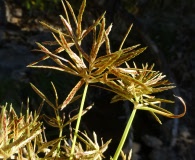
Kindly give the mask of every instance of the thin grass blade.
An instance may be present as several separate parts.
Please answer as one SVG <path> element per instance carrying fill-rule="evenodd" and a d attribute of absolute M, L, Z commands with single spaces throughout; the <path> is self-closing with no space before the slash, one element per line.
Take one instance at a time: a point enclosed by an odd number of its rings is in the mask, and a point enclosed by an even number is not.
<path fill-rule="evenodd" d="M 100 30 L 98 35 L 96 43 L 93 50 L 91 51 L 90 55 L 90 59 L 92 63 L 93 63 L 97 56 L 97 54 L 101 45 L 103 39 L 105 32 L 104 34 L 105 30 L 105 19 L 104 17 L 100 26 Z"/>
<path fill-rule="evenodd" d="M 53 108 L 56 109 L 55 105 L 50 101 L 49 100 L 42 92 L 31 83 L 30 84 L 31 86 L 34 91 L 43 99 Z"/>
<path fill-rule="evenodd" d="M 50 146 L 54 146 L 55 144 L 59 144 L 57 143 L 63 138 L 62 137 L 55 139 L 48 142 L 43 143 L 41 146 L 40 145 L 36 153 L 38 154 L 39 153 L 44 152 L 44 150 L 49 148 Z"/>
<path fill-rule="evenodd" d="M 77 27 L 78 25 L 78 24 L 74 11 L 71 6 L 69 2 L 66 0 L 65 1 L 71 14 L 76 25 Z M 69 18 L 68 14 L 66 14 L 66 18 L 69 20 L 68 22 L 70 25 L 70 21 Z"/>
<path fill-rule="evenodd" d="M 91 26 L 82 34 L 82 38 L 80 39 L 83 39 L 87 34 L 88 36 L 88 32 L 89 34 L 93 29 L 96 25 L 97 26 L 102 19 L 105 15 L 106 12 L 104 12 Z"/>
<path fill-rule="evenodd" d="M 125 41 L 126 41 L 126 39 L 130 32 L 133 26 L 133 24 L 131 24 L 129 28 L 128 29 L 128 30 L 123 39 L 120 45 L 119 50 L 121 50 Z"/>
<path fill-rule="evenodd" d="M 80 39 L 82 32 L 82 19 L 83 15 L 86 5 L 86 0 L 83 0 L 83 1 L 80 7 L 79 12 L 77 19 L 78 19 L 78 24 L 76 34 L 77 32 L 77 38 Z"/>
<path fill-rule="evenodd" d="M 46 123 L 53 127 L 58 128 L 59 128 L 59 126 L 58 121 L 54 118 L 50 117 L 46 115 L 43 115 L 43 118 Z"/>
<path fill-rule="evenodd" d="M 78 114 L 74 116 L 70 118 L 71 119 L 67 121 L 63 126 L 64 127 L 70 124 L 74 121 L 78 119 Z M 83 110 L 82 115 L 86 114 L 93 106 L 93 104 L 87 107 L 87 108 Z"/>

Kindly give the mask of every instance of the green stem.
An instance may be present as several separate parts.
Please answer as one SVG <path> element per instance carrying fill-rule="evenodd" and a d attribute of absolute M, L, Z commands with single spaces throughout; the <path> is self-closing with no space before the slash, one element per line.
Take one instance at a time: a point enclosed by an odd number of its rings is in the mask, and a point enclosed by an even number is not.
<path fill-rule="evenodd" d="M 74 135 L 73 141 L 72 145 L 71 152 L 70 160 L 74 159 L 73 158 L 74 151 L 77 137 L 78 133 L 79 125 L 80 127 L 81 118 L 83 110 L 84 104 L 86 97 L 88 87 L 88 83 L 86 83 L 85 86 L 81 102 L 80 107 L 79 113 L 78 116 L 75 130 Z"/>
<path fill-rule="evenodd" d="M 132 124 L 132 122 L 135 116 L 137 109 L 135 106 L 128 121 L 126 127 L 124 131 L 121 139 L 117 149 L 114 155 L 113 160 L 117 160 L 124 144 L 129 132 L 130 128 Z"/>
<path fill-rule="evenodd" d="M 61 119 L 59 115 L 59 111 L 57 110 L 55 110 L 55 113 L 59 128 L 59 138 L 63 137 L 62 136 L 63 130 L 63 126 L 62 128 L 63 124 L 61 123 Z M 57 157 L 59 157 L 60 153 L 61 142 L 61 138 L 59 142 L 58 141 L 57 152 Z"/>
<path fill-rule="evenodd" d="M 61 142 L 61 138 L 60 140 L 58 144 L 57 151 L 57 157 L 61 156 L 60 155 L 60 152 Z M 59 138 L 60 138 L 62 137 L 63 129 L 60 125 L 60 129 Z"/>

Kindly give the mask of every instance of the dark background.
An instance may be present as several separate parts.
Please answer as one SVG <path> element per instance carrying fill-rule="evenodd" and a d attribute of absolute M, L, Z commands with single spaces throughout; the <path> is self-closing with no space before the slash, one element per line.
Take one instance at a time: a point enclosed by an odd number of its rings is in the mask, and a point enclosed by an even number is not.
<path fill-rule="evenodd" d="M 134 159 L 153 160 L 179 159 L 186 160 L 193 160 L 195 147 L 195 132 L 194 128 L 195 118 L 194 100 L 195 54 L 195 4 L 194 0 L 112 0 L 89 0 L 87 4 L 83 25 L 87 26 L 91 24 L 93 19 L 95 19 L 106 10 L 107 25 L 113 22 L 113 28 L 110 35 L 112 51 L 116 51 L 131 22 L 134 24 L 133 28 L 124 46 L 128 46 L 140 43 L 144 46 L 148 46 L 148 50 L 134 60 L 138 65 L 142 63 L 156 64 L 156 68 L 164 73 L 170 81 L 176 84 L 177 88 L 172 91 L 161 96 L 171 98 L 173 94 L 183 97 L 187 106 L 187 111 L 186 116 L 178 120 L 171 120 L 162 118 L 163 125 L 161 126 L 148 115 L 144 113 L 139 113 L 135 120 L 132 135 L 133 142 Z M 51 34 L 39 24 L 40 19 L 59 28 L 62 27 L 58 14 L 64 15 L 63 9 L 59 0 L 51 1 L 45 1 L 37 0 L 35 4 L 30 0 L 19 1 L 15 0 L 7 0 L 5 4 L 4 1 L 0 0 L 0 85 L 0 104 L 3 105 L 7 102 L 12 103 L 16 110 L 20 111 L 21 102 L 26 102 L 27 97 L 30 97 L 31 108 L 35 110 L 41 101 L 30 87 L 29 82 L 33 83 L 51 98 L 53 97 L 50 81 L 54 82 L 61 96 L 60 99 L 63 100 L 74 85 L 76 79 L 65 74 L 56 72 L 36 69 L 26 68 L 29 63 L 36 60 L 41 55 L 30 50 L 36 48 L 35 41 L 41 42 L 47 40 L 52 40 Z M 100 95 L 96 96 L 92 96 L 96 90 L 90 89 L 90 101 L 95 101 L 95 107 L 83 119 L 84 126 L 90 131 L 94 130 L 98 133 L 99 137 L 103 137 L 107 140 L 110 137 L 114 138 L 110 151 L 106 154 L 111 154 L 118 143 L 120 136 L 123 131 L 124 125 L 129 113 L 123 107 L 119 108 L 122 103 L 111 106 L 109 102 L 111 95 L 100 91 Z M 80 0 L 69 0 L 77 14 L 81 2 Z M 174 113 L 183 112 L 177 101 L 175 106 L 171 106 Z M 120 117 L 123 117 L 121 121 Z"/>

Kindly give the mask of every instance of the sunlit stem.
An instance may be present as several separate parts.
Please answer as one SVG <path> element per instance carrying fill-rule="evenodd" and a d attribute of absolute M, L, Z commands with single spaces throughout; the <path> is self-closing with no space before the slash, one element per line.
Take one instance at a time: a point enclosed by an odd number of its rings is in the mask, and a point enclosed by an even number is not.
<path fill-rule="evenodd" d="M 63 129 L 61 122 L 61 117 L 60 119 L 59 112 L 57 111 L 55 111 L 56 117 L 58 123 L 59 129 L 59 138 L 61 138 L 62 137 Z M 60 153 L 61 139 L 60 139 L 58 143 L 57 150 L 57 157 L 59 157 Z"/>
<path fill-rule="evenodd" d="M 58 144 L 57 151 L 57 157 L 59 157 L 60 153 L 61 139 L 60 139 Z M 62 137 L 63 129 L 61 126 L 60 129 L 59 138 L 61 138 Z"/>
<path fill-rule="evenodd" d="M 74 135 L 73 141 L 72 145 L 71 152 L 70 160 L 74 159 L 73 158 L 74 151 L 77 137 L 78 133 L 78 131 L 80 124 L 83 110 L 84 104 L 86 97 L 88 87 L 88 83 L 86 83 L 85 86 L 81 102 L 80 107 L 80 108 L 77 121 L 75 130 Z"/>
<path fill-rule="evenodd" d="M 132 124 L 134 118 L 137 110 L 137 107 L 134 107 L 134 108 L 127 123 L 126 127 L 124 131 L 121 139 L 116 151 L 114 155 L 113 160 L 118 160 L 119 155 L 124 145 L 125 141 L 127 137 Z M 135 103 L 134 105 L 136 105 Z"/>

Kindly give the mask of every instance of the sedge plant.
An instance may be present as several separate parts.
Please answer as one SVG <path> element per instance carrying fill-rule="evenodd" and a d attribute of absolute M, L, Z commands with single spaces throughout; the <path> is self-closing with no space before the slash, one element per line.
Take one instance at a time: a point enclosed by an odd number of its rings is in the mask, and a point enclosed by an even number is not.
<path fill-rule="evenodd" d="M 71 146 L 68 139 L 64 136 L 62 136 L 62 128 L 69 124 L 73 121 L 77 119 L 78 115 L 72 116 L 69 120 L 65 122 L 65 117 L 61 117 L 56 113 L 58 112 L 55 107 L 56 117 L 49 117 L 45 115 L 40 115 L 42 107 L 44 106 L 44 102 L 48 103 L 54 107 L 55 105 L 45 97 L 45 95 L 33 85 L 32 86 L 37 94 L 44 99 L 35 113 L 30 112 L 29 99 L 28 99 L 26 107 L 27 107 L 26 111 L 23 115 L 22 110 L 19 115 L 16 113 L 13 106 L 8 107 L 8 103 L 0 107 L 0 159 L 15 159 L 22 160 L 26 159 L 30 160 L 47 159 L 57 159 L 55 160 L 69 159 L 71 151 Z M 93 159 L 94 156 L 97 159 L 101 159 L 104 157 L 103 154 L 108 147 L 109 141 L 104 144 L 102 139 L 100 146 L 97 140 L 97 134 L 93 133 L 93 140 L 89 138 L 87 134 L 80 132 L 79 139 L 83 144 L 77 143 L 75 147 L 76 153 L 75 151 L 74 159 Z M 51 126 L 59 129 L 59 138 L 53 139 L 49 141 L 47 139 L 47 129 L 43 125 L 42 118 Z M 90 109 L 90 105 L 83 113 L 84 114 Z M 23 104 L 22 106 L 23 110 L 25 107 Z"/>
<path fill-rule="evenodd" d="M 63 134 L 63 131 L 66 126 L 70 125 L 73 121 L 77 120 L 79 115 L 77 114 L 67 120 L 65 119 L 65 115 L 63 116 L 60 115 L 61 110 L 60 106 L 63 104 L 59 104 L 58 99 L 58 94 L 56 89 L 53 83 L 51 83 L 54 91 L 55 97 L 55 103 L 51 102 L 43 92 L 42 92 L 36 87 L 32 84 L 31 85 L 31 86 L 36 93 L 54 110 L 55 116 L 56 117 L 51 117 L 45 114 L 41 116 L 44 121 L 52 127 L 54 128 L 58 128 L 59 129 L 59 133 L 58 138 L 48 142 L 42 145 L 50 151 L 43 157 L 46 159 L 53 157 L 58 158 L 56 159 L 64 158 L 68 159 L 71 155 L 71 149 L 70 144 L 66 138 Z M 99 145 L 97 141 L 97 136 L 94 131 L 93 135 L 94 141 L 94 142 L 89 138 L 87 134 L 81 132 L 80 131 L 79 140 L 85 144 L 85 146 L 86 150 L 84 150 L 80 143 L 75 144 L 75 148 L 76 152 L 74 154 L 74 158 L 78 159 L 80 158 L 85 159 L 89 159 L 92 157 L 97 157 L 97 159 L 101 159 L 103 156 L 103 152 L 107 149 L 108 145 L 110 142 L 110 140 L 105 143 L 104 144 L 102 140 L 102 145 Z M 80 99 L 80 95 L 74 97 L 71 101 L 67 103 L 67 105 L 76 101 L 79 97 Z M 87 111 L 91 109 L 92 106 L 88 106 L 84 111 L 83 109 L 81 115 L 84 115 Z M 48 149 L 47 146 L 52 146 L 52 149 Z M 90 150 L 91 152 L 87 151 Z M 63 143 L 64 145 L 61 144 Z"/>
<path fill-rule="evenodd" d="M 174 103 L 173 101 L 165 99 L 157 98 L 153 94 L 167 90 L 168 90 L 174 87 L 171 83 L 164 79 L 165 75 L 162 75 L 162 73 L 153 70 L 154 65 L 148 67 L 148 64 L 144 65 L 142 69 L 138 69 L 134 63 L 134 67 L 132 68 L 127 65 L 127 68 L 117 68 L 115 67 L 107 73 L 103 79 L 102 77 L 102 83 L 108 85 L 106 89 L 117 94 L 112 98 L 111 103 L 113 103 L 122 100 L 126 100 L 130 101 L 133 105 L 133 110 L 130 116 L 117 149 L 114 155 L 113 160 L 117 160 L 120 153 L 127 137 L 130 129 L 132 125 L 133 120 L 136 114 L 137 110 L 143 110 L 147 111 L 161 124 L 162 124 L 160 120 L 157 115 L 158 114 L 170 118 L 179 118 L 185 115 L 186 107 L 184 102 L 181 97 L 174 96 L 180 99 L 183 104 L 184 108 L 183 114 L 175 115 L 167 110 L 162 108 L 161 105 L 162 102 L 169 103 Z M 109 78 L 109 74 L 112 74 L 112 78 Z M 115 76 L 113 79 L 113 75 Z"/>
<path fill-rule="evenodd" d="M 28 159 L 34 159 L 38 158 L 38 155 L 36 151 L 35 152 L 36 148 L 40 148 L 40 143 L 42 139 L 42 133 L 43 131 L 42 124 L 43 123 L 38 120 L 39 116 L 39 112 L 35 112 L 33 115 L 33 113 L 29 111 L 29 101 L 28 99 L 27 105 L 27 109 L 25 114 L 24 116 L 21 112 L 18 116 L 14 109 L 12 105 L 11 104 L 9 108 L 7 103 L 6 104 L 0 107 L 0 155 L 0 159 L 19 159 L 19 160 L 27 158 Z"/>
<path fill-rule="evenodd" d="M 62 110 L 72 101 L 78 98 L 77 92 L 84 86 L 83 92 L 78 115 L 75 120 L 77 121 L 71 146 L 71 150 L 69 155 L 69 159 L 80 159 L 75 155 L 78 150 L 77 139 L 83 140 L 79 135 L 79 129 L 86 99 L 88 88 L 90 84 L 97 86 L 115 93 L 117 94 L 112 98 L 111 102 L 115 102 L 121 100 L 127 100 L 133 103 L 134 107 L 120 142 L 113 159 L 117 160 L 119 155 L 122 151 L 123 146 L 129 131 L 137 110 L 144 110 L 148 111 L 155 117 L 157 121 L 161 123 L 160 119 L 155 115 L 158 114 L 171 118 L 177 118 L 181 117 L 185 114 L 186 108 L 184 102 L 184 113 L 176 116 L 167 110 L 163 109 L 160 105 L 162 102 L 173 103 L 172 101 L 158 98 L 154 96 L 155 93 L 170 89 L 172 89 L 174 86 L 166 80 L 164 80 L 165 76 L 161 73 L 153 70 L 153 65 L 149 67 L 148 64 L 142 66 L 142 68 L 138 68 L 134 62 L 134 67 L 130 67 L 127 62 L 142 53 L 146 48 L 139 45 L 123 48 L 123 45 L 131 29 L 132 25 L 129 28 L 127 33 L 124 37 L 118 50 L 113 52 L 111 50 L 109 36 L 109 34 L 112 28 L 112 24 L 106 28 L 105 12 L 87 28 L 83 28 L 82 21 L 83 23 L 83 17 L 86 4 L 86 0 L 83 0 L 77 16 L 75 14 L 69 2 L 68 1 L 62 2 L 64 10 L 65 16 L 59 15 L 62 22 L 63 29 L 56 28 L 44 22 L 39 22 L 44 26 L 51 31 L 55 41 L 48 41 L 40 43 L 36 42 L 39 49 L 34 50 L 45 54 L 42 58 L 28 65 L 28 67 L 51 69 L 71 74 L 80 78 L 80 79 L 70 92 L 61 105 L 56 102 L 55 105 L 48 100 L 46 96 L 33 85 L 30 86 L 54 109 L 56 117 L 54 122 L 49 117 L 45 116 L 45 119 L 52 125 L 58 126 L 60 130 L 59 137 L 63 137 L 64 120 L 60 118 L 59 113 Z M 84 39 L 88 38 L 89 35 L 92 35 L 91 51 L 86 52 L 82 44 Z M 41 62 L 48 59 L 53 60 L 57 65 L 46 65 Z M 95 144 L 94 147 L 98 152 L 101 148 L 96 146 L 97 142 L 95 133 L 94 133 Z M 100 49 L 103 44 L 106 48 L 104 54 L 100 53 Z M 58 46 L 54 49 L 48 49 L 47 45 Z M 101 159 L 102 155 L 97 154 L 95 159 Z M 61 143 L 59 141 L 58 146 L 58 152 L 60 149 Z M 57 99 L 56 91 L 54 85 L 52 84 Z M 108 147 L 104 147 L 101 153 Z M 105 144 L 109 145 L 110 141 Z M 125 65 L 127 67 L 120 67 Z M 105 86 L 99 85 L 100 83 Z M 88 139 L 86 135 L 84 137 Z M 83 141 L 87 143 L 86 140 Z M 124 157 L 127 157 L 123 154 Z"/>

